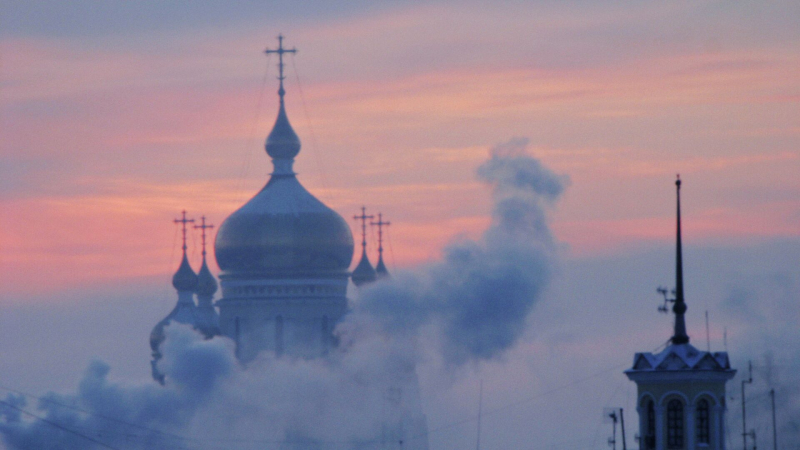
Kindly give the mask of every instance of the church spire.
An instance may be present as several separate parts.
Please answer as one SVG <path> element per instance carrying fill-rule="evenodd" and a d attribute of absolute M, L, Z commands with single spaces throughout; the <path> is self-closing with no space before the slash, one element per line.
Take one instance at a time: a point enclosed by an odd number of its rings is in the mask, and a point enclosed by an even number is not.
<path fill-rule="evenodd" d="M 378 244 L 379 258 L 376 267 L 376 273 L 378 277 L 388 276 L 389 274 L 384 262 L 383 257 L 383 248 L 382 244 L 383 240 L 382 232 L 383 226 L 387 226 L 391 224 L 390 222 L 386 222 L 382 220 L 382 213 L 378 213 L 378 222 L 371 222 L 370 224 L 378 227 Z"/>
<path fill-rule="evenodd" d="M 266 151 L 273 158 L 274 170 L 273 175 L 284 176 L 293 176 L 292 164 L 295 156 L 299 153 L 301 145 L 299 138 L 290 124 L 285 110 L 284 67 L 283 56 L 287 53 L 296 54 L 296 48 L 288 49 L 283 48 L 283 35 L 278 35 L 279 45 L 277 49 L 265 49 L 266 54 L 278 53 L 279 61 L 278 65 L 279 73 L 279 88 L 278 92 L 280 101 L 278 115 L 272 130 L 267 138 Z"/>
<path fill-rule="evenodd" d="M 362 212 L 360 216 L 354 216 L 353 219 L 361 221 L 362 237 L 362 251 L 361 260 L 353 272 L 351 277 L 353 282 L 357 286 L 374 281 L 376 278 L 376 273 L 369 260 L 366 251 L 366 226 L 367 220 L 373 219 L 374 215 L 366 215 L 366 208 L 362 206 Z"/>
<path fill-rule="evenodd" d="M 671 339 L 673 344 L 685 344 L 689 342 L 689 337 L 686 332 L 686 328 L 684 315 L 687 309 L 684 297 L 682 260 L 681 226 L 680 207 L 680 192 L 681 182 L 679 174 L 676 181 L 677 210 L 676 253 L 676 275 L 675 298 L 673 309 L 675 316 L 674 336 Z"/>

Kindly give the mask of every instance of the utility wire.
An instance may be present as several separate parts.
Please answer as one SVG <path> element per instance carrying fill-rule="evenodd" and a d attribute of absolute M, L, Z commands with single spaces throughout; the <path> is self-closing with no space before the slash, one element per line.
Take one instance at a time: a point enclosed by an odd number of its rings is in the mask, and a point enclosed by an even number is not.
<path fill-rule="evenodd" d="M 483 417 L 489 416 L 538 399 L 559 391 L 569 388 L 610 372 L 628 366 L 628 362 L 599 371 L 574 381 L 539 393 L 529 397 L 500 406 L 483 413 Z M 466 418 L 437 427 L 428 430 L 427 432 L 412 436 L 410 439 L 416 439 L 477 420 L 477 416 L 471 416 Z M 668 339 L 667 344 L 663 344 L 653 350 L 653 354 L 665 347 L 669 343 Z"/>
<path fill-rule="evenodd" d="M 125 421 L 121 419 L 86 410 L 75 406 L 61 403 L 46 397 L 42 397 L 14 389 L 3 386 L 0 386 L 0 389 L 19 395 L 35 399 L 41 402 L 48 403 L 78 412 L 97 417 L 110 421 L 151 432 L 160 434 L 174 438 L 184 440 L 193 440 L 193 439 L 153 428 Z"/>
<path fill-rule="evenodd" d="M 57 423 L 20 408 L 6 401 L 0 400 L 0 403 L 19 412 L 32 417 L 63 431 L 73 434 L 110 450 L 122 450 L 98 440 L 77 431 L 65 427 Z"/>
<path fill-rule="evenodd" d="M 266 68 L 263 76 L 260 90 L 256 106 L 256 109 L 247 141 L 245 143 L 245 158 L 239 174 L 238 181 L 235 189 L 239 198 L 237 203 L 241 203 L 245 194 L 243 191 L 244 181 L 248 171 L 252 157 L 254 152 L 250 149 L 253 145 L 255 135 L 255 131 L 261 115 L 262 106 L 269 70 L 271 58 L 271 54 L 267 54 Z"/>
<path fill-rule="evenodd" d="M 329 192 L 330 185 L 329 184 L 327 178 L 320 160 L 319 148 L 306 103 L 304 94 L 296 66 L 295 58 L 295 54 L 292 54 L 291 61 L 304 112 L 308 128 L 312 143 L 312 151 L 323 186 L 326 192 Z M 329 194 L 324 197 L 330 197 Z"/>

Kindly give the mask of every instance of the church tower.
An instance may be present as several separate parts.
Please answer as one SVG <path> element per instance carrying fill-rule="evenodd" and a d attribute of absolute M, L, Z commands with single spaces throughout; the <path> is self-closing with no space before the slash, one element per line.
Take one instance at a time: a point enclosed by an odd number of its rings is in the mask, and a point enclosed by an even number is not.
<path fill-rule="evenodd" d="M 673 299 L 668 299 L 666 289 L 658 289 L 665 297 L 665 301 L 673 303 L 672 311 L 675 315 L 674 331 L 667 347 L 659 353 L 635 353 L 633 367 L 625 372 L 628 378 L 636 383 L 638 390 L 637 410 L 639 414 L 639 426 L 640 446 L 641 450 L 692 450 L 696 449 L 725 450 L 725 384 L 737 373 L 730 366 L 727 352 L 708 352 L 699 350 L 690 344 L 684 318 L 687 308 L 684 297 L 683 280 L 680 207 L 680 193 L 681 179 L 676 180 L 677 205 L 676 282 Z M 660 310 L 667 311 L 666 305 Z"/>
<path fill-rule="evenodd" d="M 279 108 L 276 121 L 266 141 L 266 152 L 272 159 L 274 169 L 264 188 L 223 222 L 216 235 L 215 254 L 220 271 L 221 299 L 217 302 L 221 332 L 235 341 L 239 360 L 251 361 L 260 351 L 267 350 L 298 357 L 313 358 L 325 354 L 335 341 L 331 331 L 347 310 L 346 293 L 349 275 L 348 269 L 353 256 L 354 244 L 350 228 L 341 216 L 318 200 L 300 184 L 293 169 L 293 162 L 301 147 L 300 140 L 289 122 L 284 103 L 284 54 L 296 53 L 296 49 L 285 49 L 282 43 L 283 37 L 279 36 L 279 47 L 265 51 L 279 56 Z"/>
<path fill-rule="evenodd" d="M 198 277 L 189 264 L 187 256 L 186 233 L 187 224 L 193 223 L 195 219 L 187 219 L 185 209 L 180 220 L 175 218 L 174 222 L 182 225 L 182 259 L 178 269 L 172 279 L 172 283 L 178 294 L 178 301 L 172 311 L 163 319 L 156 324 L 150 335 L 150 344 L 153 358 L 151 362 L 152 377 L 161 384 L 165 384 L 165 376 L 159 370 L 157 365 L 162 356 L 161 351 L 161 345 L 165 339 L 164 328 L 172 322 L 187 324 L 197 329 L 199 321 L 198 311 L 193 298 L 198 285 Z"/>

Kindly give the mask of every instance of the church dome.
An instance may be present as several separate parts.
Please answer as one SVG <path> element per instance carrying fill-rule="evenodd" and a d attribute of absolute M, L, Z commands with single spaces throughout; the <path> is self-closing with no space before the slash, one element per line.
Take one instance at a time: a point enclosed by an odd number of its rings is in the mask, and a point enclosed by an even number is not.
<path fill-rule="evenodd" d="M 375 281 L 377 277 L 377 273 L 369 261 L 366 252 L 362 252 L 361 260 L 352 273 L 351 278 L 354 284 L 358 286 Z"/>
<path fill-rule="evenodd" d="M 194 292 L 199 296 L 213 296 L 218 289 L 218 285 L 214 276 L 212 275 L 204 258 L 202 265 L 197 277 L 197 285 Z"/>
<path fill-rule="evenodd" d="M 265 147 L 269 156 L 275 159 L 292 159 L 299 153 L 301 146 L 299 138 L 293 129 L 289 121 L 282 103 L 279 111 L 278 116 L 272 130 L 267 139 Z"/>
<path fill-rule="evenodd" d="M 270 272 L 346 271 L 352 259 L 354 244 L 350 229 L 342 217 L 319 201 L 304 188 L 294 176 L 274 176 L 259 193 L 222 223 L 216 236 L 215 251 L 218 265 L 223 272 L 265 273 Z"/>
<path fill-rule="evenodd" d="M 173 286 L 179 291 L 193 291 L 196 287 L 198 283 L 198 277 L 192 269 L 184 252 L 183 258 L 178 270 L 174 275 L 172 281 Z"/>
<path fill-rule="evenodd" d="M 281 84 L 280 93 L 280 107 L 275 124 L 266 142 L 266 151 L 273 158 L 274 170 L 269 181 L 262 190 L 225 220 L 219 228 L 215 241 L 215 254 L 219 268 L 226 274 L 249 275 L 256 274 L 275 275 L 346 272 L 352 259 L 354 244 L 350 228 L 341 216 L 318 200 L 301 185 L 292 169 L 293 159 L 300 151 L 300 142 L 286 115 Z"/>

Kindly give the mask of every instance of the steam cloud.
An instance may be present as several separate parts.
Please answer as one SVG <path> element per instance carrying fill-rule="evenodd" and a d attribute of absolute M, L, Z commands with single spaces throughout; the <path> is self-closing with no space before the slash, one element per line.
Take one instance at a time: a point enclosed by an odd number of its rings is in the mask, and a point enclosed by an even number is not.
<path fill-rule="evenodd" d="M 379 282 L 362 291 L 351 312 L 336 329 L 341 345 L 326 358 L 313 360 L 277 359 L 266 353 L 244 370 L 235 359 L 231 341 L 220 337 L 207 341 L 188 328 L 174 323 L 168 327 L 161 368 L 170 381 L 165 388 L 152 383 L 133 386 L 116 383 L 109 379 L 110 367 L 100 362 L 91 363 L 74 394 L 49 394 L 33 407 L 24 397 L 10 394 L 0 406 L 0 434 L 10 449 L 73 449 L 232 448 L 378 448 L 387 389 L 422 363 L 433 361 L 451 369 L 498 357 L 518 342 L 531 309 L 547 285 L 556 260 L 557 248 L 547 223 L 547 210 L 562 194 L 567 182 L 525 152 L 527 139 L 515 139 L 493 148 L 489 159 L 478 168 L 478 177 L 491 187 L 494 202 L 492 223 L 479 240 L 455 242 L 445 249 L 442 261 Z M 412 408 L 419 398 L 405 398 L 400 408 Z M 34 420 L 20 412 L 33 410 L 42 420 Z"/>

